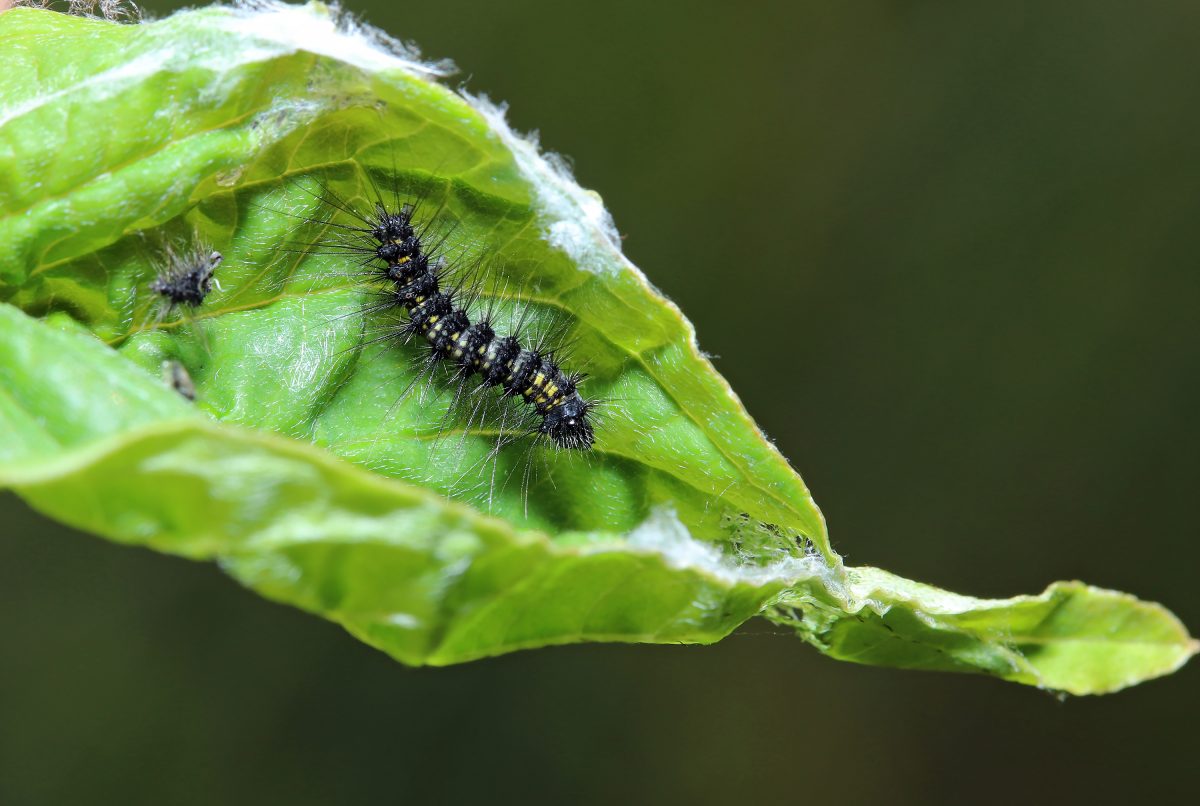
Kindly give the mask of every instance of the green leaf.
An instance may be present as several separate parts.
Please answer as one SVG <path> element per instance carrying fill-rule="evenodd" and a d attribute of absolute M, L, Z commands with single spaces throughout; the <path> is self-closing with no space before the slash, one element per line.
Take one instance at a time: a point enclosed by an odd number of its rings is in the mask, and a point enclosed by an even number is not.
<path fill-rule="evenodd" d="M 1077 694 L 1109 691 L 1172 671 L 1197 650 L 1182 626 L 1161 606 L 1075 583 L 1059 583 L 1038 596 L 995 601 L 958 596 L 870 569 L 846 569 L 830 546 L 822 518 L 801 479 L 760 432 L 696 346 L 691 326 L 624 257 L 602 203 L 506 127 L 499 109 L 436 84 L 437 69 L 312 5 L 191 11 L 146 25 L 124 26 L 20 8 L 0 16 L 0 178 L 0 331 L 0 480 L 52 517 L 107 537 L 195 558 L 211 558 L 262 594 L 323 615 L 406 663 L 447 664 L 526 647 L 585 640 L 710 643 L 759 613 L 784 624 L 834 658 L 905 667 L 973 671 Z M 362 206 L 380 195 L 419 198 L 464 264 L 487 270 L 481 292 L 502 324 L 521 317 L 573 344 L 569 368 L 588 372 L 587 392 L 608 400 L 591 455 L 507 449 L 494 453 L 496 416 L 447 418 L 449 385 L 423 376 L 417 347 L 361 347 L 381 322 L 362 308 L 367 292 L 346 258 L 302 246 L 329 238 L 320 196 L 329 191 Z M 225 255 L 215 291 L 194 320 L 157 320 L 147 285 L 166 242 L 210 242 Z M 186 365 L 197 387 L 197 405 L 189 405 L 160 380 L 165 359 Z"/>

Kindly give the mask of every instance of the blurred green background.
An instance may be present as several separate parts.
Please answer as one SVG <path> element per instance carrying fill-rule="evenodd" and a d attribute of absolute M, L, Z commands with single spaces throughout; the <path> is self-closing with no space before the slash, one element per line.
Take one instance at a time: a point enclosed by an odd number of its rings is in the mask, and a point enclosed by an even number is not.
<path fill-rule="evenodd" d="M 1200 6 L 1192 2 L 939 3 L 403 3 L 351 0 L 350 8 L 436 57 L 453 56 L 469 89 L 512 102 L 511 121 L 574 159 L 579 180 L 605 196 L 632 258 L 686 313 L 753 416 L 806 477 L 846 558 L 978 596 L 1036 592 L 1053 579 L 1078 578 L 1161 601 L 1200 631 L 1196 490 L 1200 482 L 1200 375 L 1198 233 L 1200 217 Z M 716 647 L 583 646 L 535 651 L 443 670 L 402 668 L 328 624 L 245 593 L 215 568 L 117 546 L 55 526 L 10 497 L 0 499 L 0 803 L 662 803 L 805 802 L 937 804 L 1148 802 L 1195 791 L 1200 666 L 1112 697 L 1062 702 L 1034 690 L 981 678 L 866 668 L 832 662 L 768 625 L 748 627 Z"/>

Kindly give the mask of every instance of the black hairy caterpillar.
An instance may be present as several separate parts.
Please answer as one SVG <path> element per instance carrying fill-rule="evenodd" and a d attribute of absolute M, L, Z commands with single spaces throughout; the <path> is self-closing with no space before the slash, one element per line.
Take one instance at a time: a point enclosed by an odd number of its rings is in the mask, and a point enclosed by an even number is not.
<path fill-rule="evenodd" d="M 214 288 L 222 290 L 215 273 L 224 256 L 209 246 L 194 233 L 189 239 L 180 241 L 163 240 L 153 261 L 155 276 L 147 286 L 153 296 L 139 330 L 156 330 L 167 319 L 177 312 L 182 312 L 181 323 L 196 324 L 193 315 L 205 302 Z M 162 361 L 161 367 L 163 382 L 190 402 L 196 401 L 196 387 L 182 361 L 172 358 Z M 208 339 L 204 329 L 197 327 L 196 332 L 206 353 L 209 349 Z"/>
<path fill-rule="evenodd" d="M 431 366 L 447 362 L 454 367 L 461 384 L 479 374 L 480 390 L 499 386 L 503 398 L 518 399 L 532 408 L 538 422 L 522 435 L 548 439 L 557 447 L 574 451 L 589 451 L 596 440 L 590 415 L 597 403 L 582 397 L 578 388 L 584 376 L 563 371 L 554 351 L 522 344 L 519 332 L 502 336 L 496 333 L 490 313 L 471 319 L 461 286 L 445 290 L 448 261 L 439 251 L 444 241 L 432 242 L 427 227 L 416 223 L 417 204 L 396 201 L 389 207 L 377 193 L 372 210 L 364 213 L 323 187 L 320 201 L 355 218 L 357 226 L 324 221 L 338 233 L 331 239 L 310 245 L 328 248 L 337 253 L 363 256 L 363 265 L 372 267 L 366 274 L 387 284 L 382 301 L 367 310 L 403 309 L 407 319 L 394 335 L 406 340 L 419 335 L 428 345 Z M 506 441 L 502 435 L 496 446 L 502 448 Z"/>
<path fill-rule="evenodd" d="M 164 247 L 165 257 L 155 279 L 150 282 L 149 289 L 159 297 L 159 308 L 156 321 L 160 322 L 181 308 L 190 312 L 201 306 L 215 285 L 220 290 L 220 285 L 214 274 L 224 257 L 220 254 L 197 242 L 178 253 L 169 244 Z"/>

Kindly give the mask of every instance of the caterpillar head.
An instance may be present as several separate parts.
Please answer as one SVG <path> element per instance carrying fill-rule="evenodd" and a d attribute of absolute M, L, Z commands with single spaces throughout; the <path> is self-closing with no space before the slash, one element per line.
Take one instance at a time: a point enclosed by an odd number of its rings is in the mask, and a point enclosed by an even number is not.
<path fill-rule="evenodd" d="M 545 413 L 540 431 L 551 439 L 559 447 L 571 450 L 589 450 L 594 443 L 594 432 L 587 415 L 595 404 L 576 395 Z"/>

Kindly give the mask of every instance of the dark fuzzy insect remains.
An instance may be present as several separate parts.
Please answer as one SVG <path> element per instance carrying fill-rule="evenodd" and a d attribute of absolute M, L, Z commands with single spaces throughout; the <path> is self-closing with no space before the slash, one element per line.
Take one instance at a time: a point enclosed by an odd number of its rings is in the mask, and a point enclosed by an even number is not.
<path fill-rule="evenodd" d="M 517 335 L 499 336 L 485 317 L 473 323 L 466 309 L 456 303 L 456 290 L 442 290 L 446 261 L 430 252 L 414 222 L 414 207 L 406 204 L 389 211 L 382 203 L 376 203 L 373 214 L 358 217 L 365 226 L 352 228 L 364 246 L 354 248 L 381 264 L 380 273 L 390 285 L 388 305 L 405 308 L 408 316 L 404 335 L 419 335 L 428 343 L 434 361 L 451 361 L 465 378 L 477 373 L 485 387 L 501 387 L 505 396 L 516 398 L 533 407 L 541 421 L 532 434 L 548 437 L 557 447 L 574 450 L 589 450 L 594 442 L 594 432 L 588 416 L 595 404 L 579 395 L 578 386 L 584 376 L 565 373 L 552 355 L 523 347 Z"/>
<path fill-rule="evenodd" d="M 214 275 L 223 258 L 220 253 L 197 246 L 179 255 L 168 249 L 164 267 L 150 284 L 150 289 L 163 300 L 163 316 L 179 307 L 194 309 L 202 304 L 216 282 Z"/>
<path fill-rule="evenodd" d="M 176 360 L 164 360 L 161 365 L 164 382 L 188 401 L 196 401 L 196 390 L 193 380 L 184 365 Z"/>

